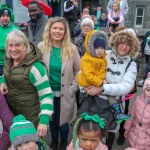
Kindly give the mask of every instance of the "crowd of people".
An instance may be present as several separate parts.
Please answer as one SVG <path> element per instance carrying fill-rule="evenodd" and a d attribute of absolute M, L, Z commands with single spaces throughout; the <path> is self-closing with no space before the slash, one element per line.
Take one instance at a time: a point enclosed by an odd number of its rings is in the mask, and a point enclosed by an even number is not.
<path fill-rule="evenodd" d="M 30 150 L 46 150 L 46 143 L 43 138 L 47 135 L 50 126 L 51 139 L 50 150 L 112 150 L 115 134 L 119 131 L 118 145 L 122 145 L 127 137 L 130 146 L 125 150 L 149 150 L 150 146 L 149 122 L 150 122 L 149 112 L 150 102 L 150 61 L 149 56 L 150 40 L 149 31 L 145 36 L 141 44 L 133 29 L 124 26 L 125 20 L 125 16 L 128 11 L 128 7 L 127 0 L 109 0 L 107 7 L 108 12 L 104 12 L 100 3 L 90 16 L 89 8 L 84 8 L 81 14 L 78 5 L 78 0 L 67 0 L 64 4 L 64 17 L 54 17 L 48 18 L 44 13 L 39 3 L 33 0 L 29 3 L 28 8 L 30 19 L 27 23 L 28 25 L 28 33 L 26 36 L 17 26 L 13 25 L 14 16 L 12 11 L 7 5 L 3 4 L 0 9 L 0 33 L 4 35 L 0 40 L 0 136 L 0 150 Z M 146 63 L 147 63 L 144 75 L 143 87 L 143 91 L 134 101 L 129 109 L 128 114 L 129 101 L 133 96 L 136 79 L 138 72 L 138 53 L 141 49 L 141 45 L 144 52 L 145 50 Z M 72 140 L 68 144 L 68 138 L 70 126 L 73 126 Z M 109 37 L 104 31 L 101 31 L 101 27 L 109 27 L 111 33 Z M 75 120 L 70 122 L 77 111 Z"/>

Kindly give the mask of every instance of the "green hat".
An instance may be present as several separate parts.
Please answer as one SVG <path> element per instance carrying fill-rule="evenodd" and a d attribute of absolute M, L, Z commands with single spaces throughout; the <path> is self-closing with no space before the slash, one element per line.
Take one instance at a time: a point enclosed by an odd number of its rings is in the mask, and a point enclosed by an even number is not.
<path fill-rule="evenodd" d="M 0 16 L 2 16 L 4 14 L 8 14 L 10 16 L 11 22 L 14 22 L 14 14 L 11 8 L 8 7 L 7 4 L 2 4 L 0 7 Z"/>
<path fill-rule="evenodd" d="M 28 142 L 33 141 L 37 142 L 38 140 L 38 136 L 37 131 L 34 126 L 30 121 L 26 120 L 26 119 L 23 115 L 19 115 L 15 117 L 14 116 L 12 127 L 11 125 L 10 132 L 10 139 L 13 146 L 16 147 L 21 144 Z"/>

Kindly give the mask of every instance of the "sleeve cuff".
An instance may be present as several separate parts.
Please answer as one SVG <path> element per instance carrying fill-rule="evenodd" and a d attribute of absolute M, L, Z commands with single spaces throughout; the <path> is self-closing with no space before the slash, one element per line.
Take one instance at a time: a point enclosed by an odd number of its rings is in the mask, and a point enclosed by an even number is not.
<path fill-rule="evenodd" d="M 50 117 L 47 115 L 40 115 L 40 117 L 39 124 L 43 124 L 48 125 L 50 121 Z"/>

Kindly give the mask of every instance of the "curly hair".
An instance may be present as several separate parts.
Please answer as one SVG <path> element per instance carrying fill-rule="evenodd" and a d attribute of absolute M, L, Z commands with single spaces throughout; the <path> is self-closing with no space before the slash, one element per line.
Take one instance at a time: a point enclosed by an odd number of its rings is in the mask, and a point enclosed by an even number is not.
<path fill-rule="evenodd" d="M 135 36 L 135 32 L 134 35 L 132 31 L 131 33 L 131 29 L 126 29 L 116 32 L 113 34 L 112 35 L 109 40 L 109 45 L 117 50 L 118 45 L 121 43 L 128 43 L 131 47 L 131 49 L 129 53 L 130 57 L 133 58 L 137 57 L 138 53 L 138 52 L 140 49 L 140 42 L 136 35 Z"/>
<path fill-rule="evenodd" d="M 50 18 L 45 28 L 43 36 L 43 41 L 44 51 L 47 53 L 51 51 L 52 49 L 52 44 L 53 46 L 52 40 L 52 36 L 51 38 L 50 32 L 52 25 L 58 22 L 59 22 L 63 23 L 64 27 L 64 36 L 61 42 L 61 59 L 64 60 L 66 58 L 71 58 L 73 55 L 74 47 L 75 47 L 72 43 L 70 35 L 69 27 L 68 23 L 66 19 L 62 17 L 52 17 L 54 18 Z"/>

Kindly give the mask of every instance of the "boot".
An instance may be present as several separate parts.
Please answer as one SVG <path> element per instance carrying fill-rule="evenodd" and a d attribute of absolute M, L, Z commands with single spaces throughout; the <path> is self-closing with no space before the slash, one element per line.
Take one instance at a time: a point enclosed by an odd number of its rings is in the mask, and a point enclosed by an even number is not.
<path fill-rule="evenodd" d="M 66 141 L 61 141 L 59 150 L 66 150 L 67 146 L 68 146 L 68 142 Z"/>
<path fill-rule="evenodd" d="M 115 114 L 116 123 L 120 123 L 119 124 L 123 121 L 125 121 L 131 119 L 131 115 L 129 114 L 123 114 L 121 110 L 120 103 L 115 103 L 111 105 L 110 106 L 114 112 Z"/>
<path fill-rule="evenodd" d="M 58 146 L 58 141 L 52 141 L 50 145 L 50 150 L 57 150 Z"/>

